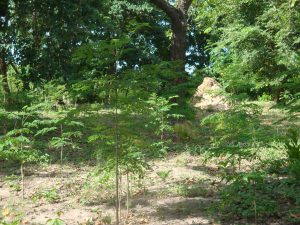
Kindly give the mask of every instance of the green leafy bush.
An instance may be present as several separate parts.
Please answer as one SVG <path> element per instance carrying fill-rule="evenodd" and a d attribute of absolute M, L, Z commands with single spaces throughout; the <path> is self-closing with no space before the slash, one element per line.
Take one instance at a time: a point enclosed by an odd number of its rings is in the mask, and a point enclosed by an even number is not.
<path fill-rule="evenodd" d="M 235 146 L 242 143 L 247 144 L 249 140 L 260 140 L 261 136 L 262 127 L 258 118 L 259 113 L 260 115 L 259 106 L 252 104 L 247 104 L 245 105 L 239 105 L 227 111 L 219 112 L 208 116 L 202 120 L 201 124 L 213 130 L 214 134 L 211 138 L 211 141 L 214 146 L 221 146 L 225 144 L 228 145 Z"/>
<path fill-rule="evenodd" d="M 175 124 L 173 128 L 174 130 L 175 136 L 176 134 L 179 140 L 190 141 L 196 140 L 198 138 L 199 134 L 195 127 L 193 127 L 191 122 L 187 121 L 180 123 Z"/>
<path fill-rule="evenodd" d="M 287 151 L 288 160 L 287 158 L 288 164 L 288 168 L 290 173 L 295 179 L 299 180 L 300 178 L 300 135 L 299 130 L 295 129 L 290 129 L 287 134 L 287 139 L 285 143 L 285 147 Z"/>
<path fill-rule="evenodd" d="M 155 141 L 152 145 L 154 147 L 154 151 L 158 156 L 162 156 L 166 154 L 169 148 L 168 144 L 170 140 L 170 133 L 173 132 L 173 128 L 170 122 L 173 119 L 178 119 L 183 116 L 179 114 L 172 114 L 171 111 L 172 108 L 178 104 L 172 102 L 172 100 L 178 96 L 175 96 L 167 98 L 161 97 L 156 94 L 152 94 L 146 102 L 147 103 L 148 121 L 147 126 L 152 128 L 159 139 L 159 141 Z"/>
<path fill-rule="evenodd" d="M 161 179 L 164 183 L 166 180 L 169 176 L 172 171 L 173 170 L 161 170 L 163 171 L 158 171 L 157 174 Z"/>
<path fill-rule="evenodd" d="M 272 96 L 266 93 L 264 93 L 260 96 L 258 96 L 258 100 L 261 101 L 271 101 L 272 100 Z"/>
<path fill-rule="evenodd" d="M 225 169 L 230 166 L 235 169 L 238 164 L 240 170 L 242 160 L 246 160 L 251 161 L 257 159 L 257 149 L 273 139 L 267 126 L 261 125 L 259 120 L 260 110 L 258 106 L 253 104 L 240 104 L 242 105 L 237 105 L 231 109 L 226 111 L 220 112 L 210 115 L 202 120 L 201 124 L 208 134 L 210 139 L 210 143 L 208 154 L 208 158 L 213 157 L 225 157 L 220 163 L 220 167 Z"/>
<path fill-rule="evenodd" d="M 269 187 L 266 182 L 266 174 L 262 172 L 256 171 L 246 173 L 242 173 L 235 177 L 234 175 L 233 182 L 222 190 L 221 195 L 221 208 L 230 217 L 234 216 L 238 216 L 244 218 L 262 218 L 266 216 L 272 216 L 277 215 L 278 211 L 278 205 L 276 201 L 272 195 L 270 195 Z"/>
<path fill-rule="evenodd" d="M 43 199 L 50 203 L 54 203 L 58 202 L 59 198 L 59 194 L 58 194 L 57 190 L 52 188 L 53 189 L 44 189 L 37 192 L 32 196 L 33 201 L 35 201 Z"/>
<path fill-rule="evenodd" d="M 48 219 L 46 225 L 65 225 L 65 222 L 62 220 L 58 218 L 54 218 L 56 219 Z"/>

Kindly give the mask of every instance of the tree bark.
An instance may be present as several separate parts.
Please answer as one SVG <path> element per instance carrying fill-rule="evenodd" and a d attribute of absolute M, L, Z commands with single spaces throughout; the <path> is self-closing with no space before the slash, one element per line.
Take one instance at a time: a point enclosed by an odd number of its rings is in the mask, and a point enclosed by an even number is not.
<path fill-rule="evenodd" d="M 179 60 L 183 62 L 183 64 L 184 64 L 186 60 L 187 40 L 187 29 L 188 23 L 187 18 L 188 10 L 191 6 L 192 0 L 179 0 L 176 7 L 167 2 L 167 0 L 151 0 L 149 1 L 165 12 L 170 19 L 171 23 L 172 33 L 172 38 L 170 52 L 170 57 L 171 61 L 175 61 Z"/>
<path fill-rule="evenodd" d="M 0 75 L 2 75 L 2 87 L 4 95 L 4 100 L 6 103 L 6 97 L 9 93 L 10 95 L 10 89 L 8 83 L 8 69 L 7 54 L 6 50 L 2 46 L 2 48 L 0 51 Z M 2 28 L 0 31 L 1 32 L 2 32 L 4 36 L 3 40 L 0 40 L 0 44 L 6 44 L 5 41 L 5 35 L 7 30 L 8 24 L 8 0 L 3 0 L 5 1 L 1 1 L 0 8 L 0 16 L 3 17 L 2 20 L 2 25 L 0 21 L 0 28 Z"/>
<path fill-rule="evenodd" d="M 1 74 L 3 78 L 2 79 L 2 86 L 5 97 L 8 94 L 10 94 L 10 89 L 8 84 L 7 63 L 4 56 L 1 56 L 0 59 L 0 76 Z"/>

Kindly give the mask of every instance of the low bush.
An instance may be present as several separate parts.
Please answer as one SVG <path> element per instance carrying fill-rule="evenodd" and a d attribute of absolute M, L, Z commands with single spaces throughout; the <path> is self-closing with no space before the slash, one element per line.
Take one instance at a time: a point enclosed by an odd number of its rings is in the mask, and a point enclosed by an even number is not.
<path fill-rule="evenodd" d="M 291 176 L 298 180 L 300 179 L 300 135 L 299 130 L 295 129 L 289 129 L 285 143 L 285 145 L 284 145 L 286 149 L 288 158 L 287 157 L 288 166 L 288 170 Z"/>

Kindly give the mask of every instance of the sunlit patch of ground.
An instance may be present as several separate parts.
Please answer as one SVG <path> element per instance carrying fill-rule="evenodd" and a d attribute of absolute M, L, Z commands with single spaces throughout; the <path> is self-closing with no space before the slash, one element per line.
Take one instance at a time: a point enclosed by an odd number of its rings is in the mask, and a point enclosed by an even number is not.
<path fill-rule="evenodd" d="M 43 168 L 27 168 L 29 175 L 25 177 L 25 198 L 23 201 L 20 186 L 20 181 L 18 177 L 7 174 L 1 174 L 0 193 L 0 206 L 3 219 L 12 221 L 13 220 L 19 219 L 25 224 L 46 224 L 49 219 L 60 218 L 67 224 L 87 224 L 88 220 L 92 224 L 106 224 L 113 223 L 114 219 L 114 209 L 113 190 L 108 191 L 100 188 L 92 180 L 89 186 L 90 175 L 96 168 L 92 166 L 87 166 L 83 167 L 51 165 Z M 130 205 L 128 214 L 124 203 L 122 214 L 122 218 L 123 222 L 127 217 L 127 224 L 167 224 L 211 224 L 216 220 L 208 216 L 208 212 L 213 203 L 217 200 L 215 192 L 219 179 L 211 174 L 211 169 L 199 166 L 199 158 L 191 156 L 187 154 L 180 155 L 171 155 L 167 159 L 150 163 L 152 168 L 142 182 L 133 181 L 131 185 L 132 195 L 130 199 Z M 157 174 L 162 171 L 168 171 L 168 176 L 163 179 Z M 93 199 L 94 191 L 99 188 L 95 194 L 100 195 Z M 125 202 L 125 195 L 122 201 Z M 95 176 L 91 179 L 95 180 Z"/>

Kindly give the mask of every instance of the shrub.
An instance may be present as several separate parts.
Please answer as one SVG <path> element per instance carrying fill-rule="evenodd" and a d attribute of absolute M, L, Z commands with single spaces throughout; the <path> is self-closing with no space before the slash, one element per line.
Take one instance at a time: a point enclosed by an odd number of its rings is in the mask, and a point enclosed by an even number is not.
<path fill-rule="evenodd" d="M 161 170 L 163 171 L 158 171 L 157 174 L 162 180 L 164 183 L 166 180 L 169 176 L 172 171 L 173 170 Z"/>
<path fill-rule="evenodd" d="M 287 158 L 288 164 L 288 168 L 289 172 L 295 179 L 299 180 L 300 178 L 300 137 L 299 130 L 295 129 L 289 129 L 288 133 L 287 134 L 287 139 L 285 142 L 285 147 L 287 151 L 288 159 Z"/>
<path fill-rule="evenodd" d="M 187 121 L 186 121 L 182 123 L 175 124 L 173 129 L 174 129 L 175 134 L 177 135 L 178 139 L 187 141 L 190 140 L 196 140 L 197 136 L 198 138 L 198 133 L 196 129 L 192 126 L 191 122 Z"/>
<path fill-rule="evenodd" d="M 272 96 L 268 94 L 264 93 L 262 95 L 258 97 L 258 100 L 264 102 L 268 101 L 272 101 Z"/>
<path fill-rule="evenodd" d="M 220 208 L 230 216 L 236 215 L 245 218 L 261 218 L 265 216 L 270 216 L 278 214 L 278 205 L 274 197 L 270 193 L 269 188 L 266 182 L 266 174 L 258 171 L 247 173 L 242 173 L 237 176 L 235 176 L 233 182 L 228 186 L 223 189 L 221 193 L 221 197 L 222 203 Z"/>
<path fill-rule="evenodd" d="M 43 189 L 45 190 L 41 190 L 35 193 L 32 197 L 33 201 L 35 201 L 43 199 L 50 203 L 55 203 L 59 201 L 59 195 L 56 189 Z"/>

